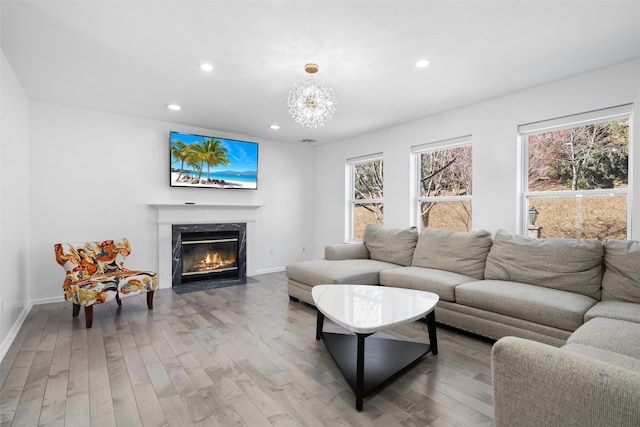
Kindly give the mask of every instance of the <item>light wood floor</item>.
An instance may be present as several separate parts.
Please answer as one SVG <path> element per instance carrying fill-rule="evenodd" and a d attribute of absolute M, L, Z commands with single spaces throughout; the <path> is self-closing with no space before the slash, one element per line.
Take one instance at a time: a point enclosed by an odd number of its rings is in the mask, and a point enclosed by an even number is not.
<path fill-rule="evenodd" d="M 493 426 L 490 369 L 490 343 L 438 327 L 439 354 L 426 356 L 406 374 L 365 399 L 363 413 L 356 412 L 354 395 L 321 342 L 315 340 L 315 308 L 288 301 L 284 273 L 256 276 L 258 283 L 179 295 L 168 289 L 157 291 L 152 312 L 147 310 L 144 296 L 124 299 L 121 309 L 113 302 L 95 307 L 93 328 L 84 329 L 84 313 L 72 320 L 72 304 L 62 302 L 35 306 L 29 314 L 16 339 L 0 366 L 0 425 L 5 426 L 296 426 L 344 425 L 349 426 Z M 414 340 L 427 341 L 426 324 L 418 322 L 397 328 L 396 333 Z M 341 330 L 326 320 L 325 330 Z"/>

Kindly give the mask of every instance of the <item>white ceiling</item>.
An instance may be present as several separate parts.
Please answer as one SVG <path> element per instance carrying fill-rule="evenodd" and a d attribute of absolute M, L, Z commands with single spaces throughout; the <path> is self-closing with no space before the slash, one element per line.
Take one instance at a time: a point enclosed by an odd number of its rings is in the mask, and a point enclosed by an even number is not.
<path fill-rule="evenodd" d="M 29 98 L 247 135 L 258 141 L 263 138 L 294 142 L 305 139 L 327 142 L 338 140 L 640 57 L 640 1 L 281 1 L 114 1 L 1 1 L 1 46 Z M 308 61 L 320 64 L 317 78 L 334 88 L 338 104 L 333 120 L 319 129 L 300 128 L 288 115 L 286 104 L 289 87 L 306 77 L 303 68 Z M 213 73 L 203 74 L 197 65 L 206 61 L 215 65 Z M 417 69 L 413 64 L 422 57 L 432 61 L 427 69 Z M 171 102 L 181 104 L 184 110 L 172 113 L 164 107 Z M 282 126 L 279 131 L 268 129 L 273 122 Z"/>

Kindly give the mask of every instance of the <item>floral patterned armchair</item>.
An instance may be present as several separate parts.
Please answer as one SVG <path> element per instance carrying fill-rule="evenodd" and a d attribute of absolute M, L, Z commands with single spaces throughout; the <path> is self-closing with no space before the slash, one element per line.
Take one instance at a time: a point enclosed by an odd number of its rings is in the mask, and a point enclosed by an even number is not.
<path fill-rule="evenodd" d="M 56 260 L 65 270 L 66 276 L 63 285 L 65 300 L 73 302 L 73 317 L 77 317 L 81 306 L 84 306 L 86 329 L 92 326 L 94 305 L 104 303 L 114 298 L 120 307 L 122 298 L 136 295 L 147 292 L 147 309 L 153 309 L 153 294 L 157 286 L 156 272 L 127 270 L 123 265 L 126 257 L 130 254 L 131 250 L 128 240 L 124 238 L 116 241 L 110 240 L 78 244 L 58 243 L 54 245 Z"/>

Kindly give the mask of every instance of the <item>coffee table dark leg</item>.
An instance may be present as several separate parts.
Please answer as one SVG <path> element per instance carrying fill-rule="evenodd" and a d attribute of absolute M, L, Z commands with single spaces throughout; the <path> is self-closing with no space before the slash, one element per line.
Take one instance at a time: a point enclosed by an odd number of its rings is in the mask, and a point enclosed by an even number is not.
<path fill-rule="evenodd" d="M 426 319 L 428 331 L 430 347 L 430 350 L 433 355 L 437 355 L 438 353 L 436 330 L 435 311 L 433 310 L 426 315 Z"/>
<path fill-rule="evenodd" d="M 322 336 L 321 337 L 323 327 L 324 319 L 325 316 L 319 311 L 321 310 L 317 310 L 317 319 L 316 336 L 316 340 L 321 340 Z"/>
<path fill-rule="evenodd" d="M 361 412 L 363 407 L 364 381 L 364 370 L 365 350 L 365 346 L 364 341 L 367 335 L 357 334 L 357 361 L 356 384 L 356 409 Z"/>

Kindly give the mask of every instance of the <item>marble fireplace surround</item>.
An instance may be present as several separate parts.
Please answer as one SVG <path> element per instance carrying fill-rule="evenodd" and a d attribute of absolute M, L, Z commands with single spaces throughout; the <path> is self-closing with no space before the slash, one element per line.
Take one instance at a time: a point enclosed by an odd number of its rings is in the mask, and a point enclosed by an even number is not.
<path fill-rule="evenodd" d="M 158 209 L 158 235 L 159 265 L 158 272 L 159 288 L 172 288 L 172 277 L 173 225 L 185 226 L 192 225 L 215 224 L 219 227 L 225 227 L 220 224 L 246 224 L 246 276 L 255 275 L 254 257 L 255 247 L 255 224 L 258 218 L 259 209 L 265 205 L 251 204 L 207 204 L 199 203 L 195 204 L 179 203 L 152 203 L 148 205 Z"/>
<path fill-rule="evenodd" d="M 246 223 L 208 223 L 206 224 L 173 224 L 172 227 L 172 287 L 183 285 L 182 274 L 183 269 L 182 260 L 182 233 L 205 232 L 238 232 L 238 259 L 238 275 L 237 279 L 246 279 Z"/>

